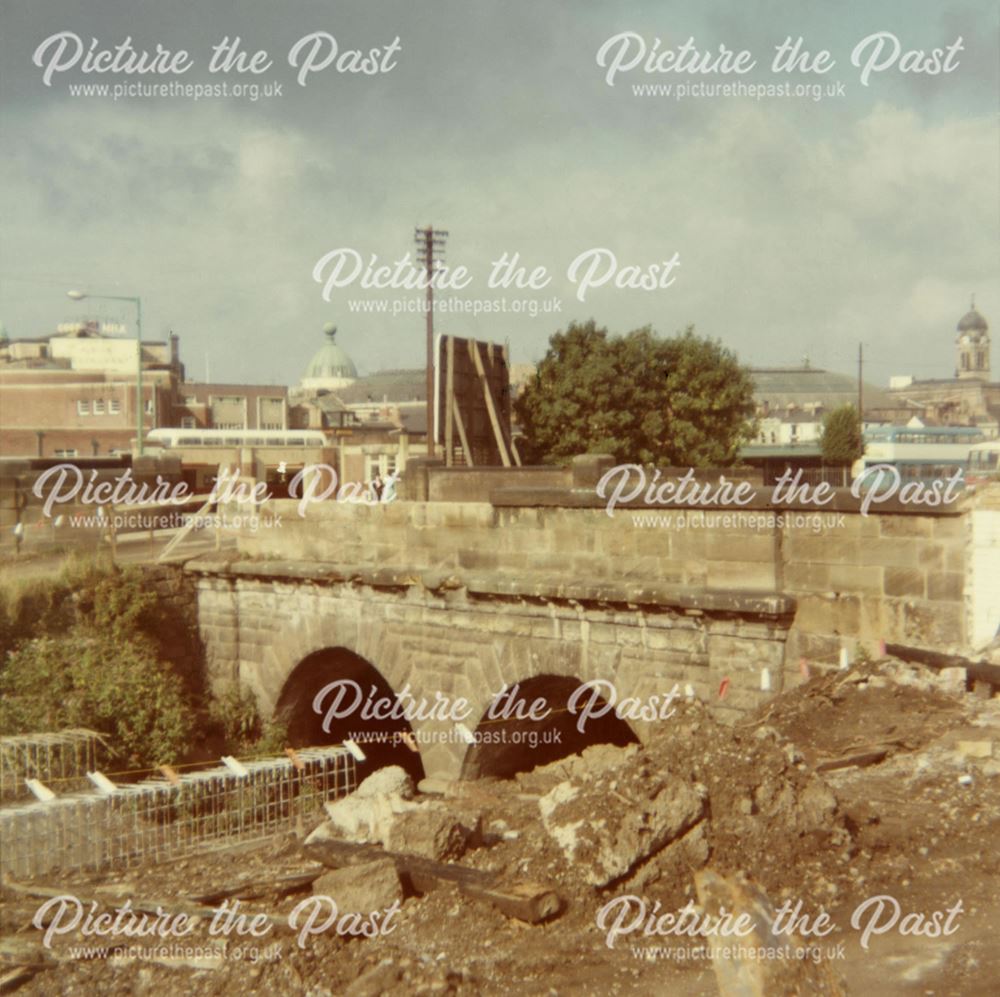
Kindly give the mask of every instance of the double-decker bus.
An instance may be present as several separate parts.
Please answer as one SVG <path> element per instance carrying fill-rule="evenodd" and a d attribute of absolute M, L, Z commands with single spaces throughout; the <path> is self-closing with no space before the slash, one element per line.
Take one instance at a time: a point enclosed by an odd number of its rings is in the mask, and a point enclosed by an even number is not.
<path fill-rule="evenodd" d="M 945 479 L 952 477 L 957 470 L 965 474 L 971 450 L 984 441 L 984 435 L 979 428 L 962 426 L 922 427 L 888 426 L 869 429 L 865 431 L 865 453 L 855 467 L 855 476 L 868 468 L 878 465 L 889 465 L 897 470 L 902 481 Z"/>
<path fill-rule="evenodd" d="M 973 445 L 968 452 L 965 480 L 969 484 L 1000 480 L 1000 440 L 991 440 Z"/>

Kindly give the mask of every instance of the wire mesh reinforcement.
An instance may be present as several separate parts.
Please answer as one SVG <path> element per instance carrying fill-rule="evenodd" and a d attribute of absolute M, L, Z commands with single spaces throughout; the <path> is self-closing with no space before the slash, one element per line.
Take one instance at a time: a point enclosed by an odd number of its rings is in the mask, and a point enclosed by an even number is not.
<path fill-rule="evenodd" d="M 24 780 L 36 779 L 61 791 L 80 789 L 88 784 L 86 773 L 99 767 L 99 752 L 103 744 L 100 734 L 84 729 L 68 729 L 57 732 L 35 733 L 0 738 L 0 802 L 4 803 L 31 796 Z"/>
<path fill-rule="evenodd" d="M 21 879 L 48 875 L 57 871 L 117 869 L 167 860 L 205 849 L 262 839 L 293 827 L 298 819 L 318 816 L 324 802 L 350 793 L 356 786 L 356 761 L 346 749 L 338 746 L 297 751 L 298 768 L 288 757 L 244 762 L 245 776 L 222 767 L 179 776 L 175 783 L 156 779 L 119 787 L 109 794 L 81 793 L 51 800 L 4 807 L 0 812 L 0 866 L 5 876 Z"/>

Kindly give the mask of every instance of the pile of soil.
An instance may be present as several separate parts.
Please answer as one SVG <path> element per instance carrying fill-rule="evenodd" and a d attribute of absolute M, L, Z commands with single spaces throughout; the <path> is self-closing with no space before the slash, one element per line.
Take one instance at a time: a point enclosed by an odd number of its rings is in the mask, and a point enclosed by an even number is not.
<path fill-rule="evenodd" d="M 948 940 L 935 964 L 926 938 L 907 957 L 922 991 L 972 993 L 999 968 L 988 941 L 1000 927 L 1000 853 L 993 844 L 1000 833 L 1000 764 L 996 756 L 969 757 L 963 741 L 1000 746 L 1000 703 L 944 690 L 934 672 L 886 661 L 822 675 L 782 695 L 734 727 L 721 724 L 699 703 L 684 703 L 645 745 L 600 745 L 511 779 L 459 784 L 437 803 L 482 817 L 482 845 L 465 853 L 461 866 L 501 872 L 504 883 L 535 882 L 555 888 L 564 902 L 558 918 L 530 927 L 450 887 L 404 898 L 393 933 L 371 939 L 316 935 L 301 949 L 287 930 L 264 939 L 280 945 L 280 958 L 252 963 L 246 955 L 207 969 L 70 957 L 70 946 L 88 941 L 76 933 L 59 938 L 52 954 L 38 952 L 39 932 L 28 925 L 42 898 L 4 890 L 3 947 L 34 946 L 35 957 L 58 961 L 21 987 L 25 994 L 255 993 L 363 996 L 369 994 L 712 994 L 717 992 L 709 964 L 647 962 L 625 943 L 607 949 L 594 915 L 609 899 L 629 892 L 676 910 L 695 897 L 694 876 L 699 869 L 748 874 L 775 904 L 792 897 L 834 913 L 843 925 L 858 900 L 887 891 L 911 909 L 937 910 L 961 896 L 972 928 L 961 944 Z M 113 908 L 126 897 L 163 900 L 166 906 L 239 883 L 319 870 L 293 835 L 261 845 L 103 876 L 68 874 L 44 886 Z M 556 811 L 559 823 L 597 832 L 622 827 L 629 867 L 618 877 L 594 886 L 582 872 L 594 854 L 583 849 L 573 859 L 542 818 L 545 799 L 567 799 Z M 671 840 L 662 843 L 635 814 L 664 815 L 660 801 L 695 794 L 700 804 Z M 295 894 L 264 894 L 241 902 L 241 910 L 284 919 L 310 888 Z M 875 743 L 887 749 L 876 763 L 817 773 L 815 765 Z M 868 953 L 855 953 L 853 993 L 879 987 L 886 972 Z"/>
<path fill-rule="evenodd" d="M 913 751 L 928 745 L 963 718 L 967 712 L 961 692 L 947 691 L 940 675 L 926 668 L 888 659 L 859 664 L 849 669 L 821 673 L 759 708 L 753 719 L 771 726 L 800 749 L 808 763 L 812 765 L 872 746 L 886 746 L 889 755 L 902 751 Z"/>

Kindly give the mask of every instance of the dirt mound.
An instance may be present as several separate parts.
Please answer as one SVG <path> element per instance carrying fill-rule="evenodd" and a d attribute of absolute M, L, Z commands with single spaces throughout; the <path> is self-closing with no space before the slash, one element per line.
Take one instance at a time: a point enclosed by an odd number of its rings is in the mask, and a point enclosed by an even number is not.
<path fill-rule="evenodd" d="M 951 973 L 973 994 L 996 966 L 991 947 L 1000 865 L 993 843 L 1000 832 L 1000 701 L 949 692 L 949 678 L 929 669 L 884 661 L 823 675 L 783 694 L 734 727 L 722 725 L 698 702 L 681 704 L 644 745 L 599 745 L 507 781 L 485 779 L 446 787 L 449 795 L 417 795 L 392 815 L 393 822 L 414 813 L 429 822 L 439 816 L 477 829 L 457 865 L 465 872 L 497 875 L 497 890 L 532 883 L 556 890 L 565 905 L 558 916 L 531 925 L 448 882 L 427 891 L 393 875 L 384 862 L 386 894 L 361 906 L 403 898 L 391 933 L 375 939 L 319 933 L 301 950 L 287 931 L 273 932 L 282 957 L 253 964 L 230 957 L 213 970 L 68 958 L 68 946 L 86 941 L 75 933 L 59 940 L 58 962 L 23 987 L 24 993 L 171 992 L 179 986 L 192 995 L 234 992 L 336 994 L 482 994 L 559 992 L 566 993 L 714 993 L 710 964 L 703 960 L 674 965 L 640 959 L 626 943 L 609 950 L 594 916 L 610 899 L 630 893 L 674 911 L 697 897 L 696 876 L 745 874 L 773 904 L 800 898 L 808 910 L 826 909 L 843 926 L 860 899 L 889 891 L 909 910 L 932 911 L 963 897 L 970 912 L 969 925 L 982 935 L 963 942 L 938 970 L 926 970 L 926 945 L 914 948 L 908 971 Z M 60 878 L 59 889 L 112 906 L 123 897 L 175 900 L 179 905 L 243 881 L 265 885 L 248 891 L 242 907 L 284 921 L 303 899 L 326 892 L 344 894 L 343 878 L 366 892 L 376 888 L 361 866 L 331 874 L 287 840 L 128 871 L 112 887 L 83 872 Z M 9 936 L 21 937 L 41 897 L 10 893 L 2 926 Z M 351 805 L 380 804 L 388 796 L 413 794 L 397 773 L 383 771 Z M 886 750 L 876 761 L 816 772 L 816 765 L 880 742 Z M 859 992 L 871 992 L 886 971 L 865 952 L 853 964 Z M 319 877 L 293 892 L 273 885 L 305 875 Z M 411 829 L 435 841 L 437 823 Z"/>
<path fill-rule="evenodd" d="M 694 872 L 708 864 L 722 873 L 744 871 L 775 895 L 795 894 L 829 901 L 831 884 L 846 866 L 853 846 L 848 826 L 826 781 L 811 769 L 796 746 L 770 725 L 754 722 L 732 728 L 717 721 L 699 703 L 685 703 L 645 746 L 603 747 L 538 768 L 513 782 L 480 783 L 468 790 L 482 810 L 485 827 L 496 835 L 491 847 L 467 854 L 464 863 L 508 869 L 514 875 L 557 884 L 567 897 L 592 908 L 596 895 L 626 889 L 679 905 L 694 896 Z"/>
<path fill-rule="evenodd" d="M 810 893 L 825 870 L 837 867 L 850 852 L 851 838 L 835 797 L 823 779 L 809 769 L 796 747 L 767 725 L 732 727 L 717 722 L 699 704 L 688 704 L 660 729 L 640 755 L 643 765 L 680 774 L 687 782 L 704 787 L 706 794 L 705 817 L 693 830 L 661 852 L 628 885 L 655 892 L 658 899 L 673 900 L 694 895 L 693 873 L 706 863 L 723 873 L 743 871 L 775 894 L 790 891 Z"/>
<path fill-rule="evenodd" d="M 873 746 L 886 747 L 888 755 L 920 749 L 938 737 L 963 717 L 964 678 L 957 683 L 952 676 L 887 658 L 816 676 L 759 708 L 753 720 L 773 727 L 801 750 L 807 762 L 813 765 Z"/>

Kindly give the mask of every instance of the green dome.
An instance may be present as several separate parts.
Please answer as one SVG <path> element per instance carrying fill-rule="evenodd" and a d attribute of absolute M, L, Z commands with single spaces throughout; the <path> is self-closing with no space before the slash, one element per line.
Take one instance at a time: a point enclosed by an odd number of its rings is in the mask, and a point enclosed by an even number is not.
<path fill-rule="evenodd" d="M 335 343 L 336 327 L 329 325 L 323 328 L 327 340 L 317 351 L 308 365 L 304 375 L 304 379 L 357 379 L 358 375 L 355 365 L 343 349 Z"/>

